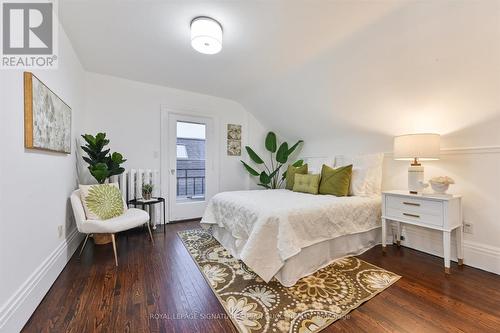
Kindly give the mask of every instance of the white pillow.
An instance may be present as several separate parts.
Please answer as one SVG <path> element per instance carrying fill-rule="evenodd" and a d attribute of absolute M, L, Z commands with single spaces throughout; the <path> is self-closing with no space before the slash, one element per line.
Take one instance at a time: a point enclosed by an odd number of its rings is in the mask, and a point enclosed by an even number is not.
<path fill-rule="evenodd" d="M 349 156 L 340 155 L 335 157 L 335 167 L 345 166 L 351 164 L 353 165 L 353 169 L 350 187 L 349 195 L 362 196 L 367 196 L 376 194 L 380 194 L 381 190 L 382 176 L 382 170 L 384 154 L 382 153 L 378 153 L 374 154 L 368 154 L 349 157 Z"/>
<path fill-rule="evenodd" d="M 311 174 L 320 174 L 323 164 L 325 164 L 328 166 L 333 167 L 334 165 L 335 157 L 331 156 L 333 157 L 309 157 L 301 158 L 304 160 L 304 164 L 308 164 L 308 173 Z"/>

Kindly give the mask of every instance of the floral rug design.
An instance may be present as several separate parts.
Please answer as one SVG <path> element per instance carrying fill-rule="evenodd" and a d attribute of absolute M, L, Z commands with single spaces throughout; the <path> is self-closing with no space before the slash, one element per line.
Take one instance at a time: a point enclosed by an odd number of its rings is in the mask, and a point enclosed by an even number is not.
<path fill-rule="evenodd" d="M 275 332 L 304 333 L 317 332 L 344 316 L 397 281 L 400 276 L 370 264 L 355 257 L 348 257 L 340 259 L 312 274 L 301 279 L 292 287 L 283 287 L 275 278 L 267 284 L 241 261 L 236 259 L 216 241 L 207 230 L 196 229 L 178 232 L 180 237 L 232 321 L 240 333 Z"/>

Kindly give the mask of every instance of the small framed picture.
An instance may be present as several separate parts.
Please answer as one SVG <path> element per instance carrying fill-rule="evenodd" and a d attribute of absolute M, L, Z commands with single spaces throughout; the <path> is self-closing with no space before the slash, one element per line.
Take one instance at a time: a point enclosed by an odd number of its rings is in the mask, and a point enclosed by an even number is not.
<path fill-rule="evenodd" d="M 241 125 L 229 124 L 227 126 L 227 139 L 230 140 L 240 140 L 241 142 Z"/>
<path fill-rule="evenodd" d="M 241 156 L 241 137 L 242 127 L 241 125 L 231 124 L 227 124 L 227 155 L 230 156 Z"/>
<path fill-rule="evenodd" d="M 227 142 L 227 155 L 230 156 L 241 156 L 241 140 L 234 140 L 228 139 Z"/>

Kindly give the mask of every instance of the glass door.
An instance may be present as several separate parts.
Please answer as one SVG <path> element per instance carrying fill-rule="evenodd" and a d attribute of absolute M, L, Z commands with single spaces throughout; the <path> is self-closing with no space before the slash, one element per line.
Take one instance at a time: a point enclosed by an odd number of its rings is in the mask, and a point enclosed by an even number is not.
<path fill-rule="evenodd" d="M 170 163 L 169 188 L 170 200 L 170 220 L 172 221 L 197 218 L 201 217 L 206 206 L 207 198 L 213 190 L 210 180 L 211 172 L 210 166 L 212 162 L 209 156 L 211 141 L 211 120 L 208 118 L 174 114 L 170 114 L 169 119 L 169 157 Z"/>

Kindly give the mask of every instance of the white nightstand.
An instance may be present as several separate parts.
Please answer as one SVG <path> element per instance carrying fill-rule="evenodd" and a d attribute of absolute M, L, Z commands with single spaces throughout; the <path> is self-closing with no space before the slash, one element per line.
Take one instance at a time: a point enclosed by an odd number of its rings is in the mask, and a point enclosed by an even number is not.
<path fill-rule="evenodd" d="M 391 220 L 397 222 L 397 244 L 400 245 L 401 233 L 401 223 L 405 223 L 441 231 L 443 235 L 444 259 L 445 273 L 450 274 L 451 231 L 456 230 L 458 264 L 463 266 L 463 241 L 461 196 L 457 195 L 444 196 L 422 195 L 409 194 L 408 191 L 384 191 L 382 194 L 382 248 L 385 253 L 387 225 L 387 220 Z"/>

